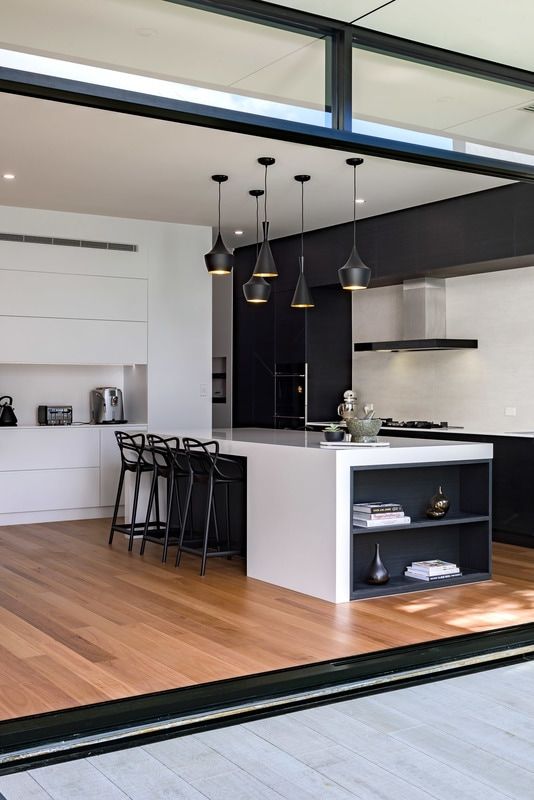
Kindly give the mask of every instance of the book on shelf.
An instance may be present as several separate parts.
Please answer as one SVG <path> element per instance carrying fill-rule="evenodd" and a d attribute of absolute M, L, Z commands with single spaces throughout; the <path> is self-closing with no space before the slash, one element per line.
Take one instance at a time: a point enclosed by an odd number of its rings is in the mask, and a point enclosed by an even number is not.
<path fill-rule="evenodd" d="M 457 572 L 446 573 L 439 575 L 425 575 L 418 573 L 414 573 L 408 567 L 403 574 L 407 577 L 427 582 L 436 582 L 454 578 L 462 576 L 464 574 L 459 570 L 455 571 Z"/>
<path fill-rule="evenodd" d="M 353 517 L 356 518 L 357 517 L 361 519 L 370 519 L 372 520 L 377 519 L 381 520 L 392 519 L 400 518 L 405 516 L 403 511 L 374 513 L 372 512 L 362 512 L 358 510 L 353 510 Z"/>
<path fill-rule="evenodd" d="M 408 568 L 419 573 L 431 576 L 436 575 L 440 575 L 446 573 L 453 572 L 458 570 L 458 565 L 452 562 L 449 562 L 438 559 L 422 561 L 416 561 L 411 563 Z"/>
<path fill-rule="evenodd" d="M 398 512 L 403 512 L 403 507 L 397 503 L 391 503 L 380 501 L 375 502 L 359 503 L 353 503 L 353 510 L 359 513 L 366 513 L 378 514 Z"/>
<path fill-rule="evenodd" d="M 385 527 L 395 525 L 408 525 L 411 521 L 410 517 L 403 515 L 399 517 L 391 519 L 370 519 L 362 518 L 356 515 L 353 515 L 353 524 L 358 527 L 363 527 L 374 528 Z"/>

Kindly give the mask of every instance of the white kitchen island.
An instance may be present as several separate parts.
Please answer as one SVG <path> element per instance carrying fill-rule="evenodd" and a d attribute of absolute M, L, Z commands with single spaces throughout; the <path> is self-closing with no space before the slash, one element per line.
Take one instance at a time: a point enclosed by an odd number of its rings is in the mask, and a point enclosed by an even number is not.
<path fill-rule="evenodd" d="M 465 574 L 454 583 L 488 579 L 491 573 L 491 444 L 391 438 L 389 447 L 326 449 L 319 446 L 322 437 L 320 433 L 258 429 L 214 430 L 211 437 L 219 442 L 221 453 L 243 457 L 247 459 L 247 576 L 336 603 L 382 594 L 393 594 L 430 587 L 401 576 L 407 563 L 425 558 L 460 559 Z M 352 528 L 352 503 L 357 500 L 401 502 L 412 519 L 412 525 L 371 532 Z M 368 587 L 363 579 L 376 541 L 381 543 L 382 557 L 391 574 L 391 581 L 384 587 Z M 425 519 L 424 507 L 440 483 L 451 500 L 451 508 L 446 518 L 438 522 Z M 176 430 L 161 435 L 196 435 L 186 431 Z"/>

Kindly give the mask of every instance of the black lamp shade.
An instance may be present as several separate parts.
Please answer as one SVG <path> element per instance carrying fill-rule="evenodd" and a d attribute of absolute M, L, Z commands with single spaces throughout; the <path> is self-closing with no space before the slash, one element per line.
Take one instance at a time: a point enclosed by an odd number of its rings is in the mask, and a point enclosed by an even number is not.
<path fill-rule="evenodd" d="M 278 277 L 278 273 L 268 240 L 268 236 L 269 222 L 262 222 L 264 239 L 263 240 L 253 273 L 254 276 L 263 278 L 270 277 Z"/>
<path fill-rule="evenodd" d="M 210 274 L 219 275 L 230 274 L 233 267 L 233 254 L 226 248 L 220 232 L 219 232 L 213 248 L 204 257 L 207 269 Z"/>
<path fill-rule="evenodd" d="M 248 282 L 242 286 L 245 299 L 249 303 L 254 303 L 258 304 L 263 303 L 267 303 L 269 299 L 271 291 L 271 286 L 264 278 L 252 275 Z"/>
<path fill-rule="evenodd" d="M 369 284 L 371 276 L 371 270 L 363 263 L 354 245 L 348 260 L 345 265 L 338 270 L 339 281 L 344 290 L 353 291 L 367 288 Z"/>
<path fill-rule="evenodd" d="M 303 268 L 304 260 L 302 256 L 299 259 L 301 269 L 291 304 L 291 307 L 296 308 L 313 308 L 315 305 L 304 274 Z"/>

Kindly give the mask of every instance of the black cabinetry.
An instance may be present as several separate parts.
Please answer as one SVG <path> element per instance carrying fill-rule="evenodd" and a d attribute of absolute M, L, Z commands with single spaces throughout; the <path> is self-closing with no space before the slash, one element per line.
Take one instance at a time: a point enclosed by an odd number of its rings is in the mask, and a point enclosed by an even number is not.
<path fill-rule="evenodd" d="M 344 390 L 350 387 L 352 382 L 352 321 L 350 293 L 342 290 L 338 284 L 327 286 L 311 286 L 316 308 L 306 310 L 290 308 L 298 271 L 295 247 L 274 242 L 280 277 L 271 282 L 272 292 L 270 301 L 264 305 L 247 305 L 242 292 L 242 285 L 250 277 L 255 257 L 255 248 L 244 248 L 237 251 L 234 272 L 234 388 L 233 396 L 234 427 L 273 427 L 275 423 L 277 387 L 276 372 L 286 370 L 287 364 L 300 365 L 299 374 L 307 364 L 307 417 L 310 421 L 337 419 L 336 409 Z"/>
<path fill-rule="evenodd" d="M 434 434 L 431 430 L 421 431 L 395 431 L 382 428 L 381 435 L 395 437 L 399 436 L 428 439 L 485 442 L 493 443 L 493 540 L 534 548 L 534 438 L 505 435 L 484 435 L 455 432 Z"/>
<path fill-rule="evenodd" d="M 352 471 L 352 502 L 364 502 L 386 497 L 401 504 L 412 522 L 407 525 L 394 525 L 371 529 L 352 526 L 351 578 L 351 599 L 356 599 L 432 589 L 484 580 L 491 578 L 491 461 L 399 465 L 373 468 L 355 467 Z M 430 583 L 404 576 L 404 571 L 411 562 L 436 558 L 456 563 L 464 574 L 443 581 Z M 439 520 L 427 519 L 425 509 L 431 496 L 439 485 L 443 485 L 450 501 L 450 509 L 446 517 Z M 372 586 L 365 582 L 376 544 L 380 545 L 381 557 L 390 574 L 390 579 L 386 585 Z"/>

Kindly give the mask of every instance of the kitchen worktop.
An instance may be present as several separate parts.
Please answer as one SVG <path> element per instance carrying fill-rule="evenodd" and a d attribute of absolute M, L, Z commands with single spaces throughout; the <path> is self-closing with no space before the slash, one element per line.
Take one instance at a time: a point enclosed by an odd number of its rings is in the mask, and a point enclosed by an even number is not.
<path fill-rule="evenodd" d="M 534 438 L 534 430 L 514 431 L 490 430 L 486 429 L 482 430 L 475 426 L 473 427 L 455 426 L 440 428 L 412 428 L 397 426 L 382 427 L 380 431 L 380 436 L 387 436 L 387 431 L 398 431 L 419 433 L 424 432 L 424 433 L 449 434 L 487 436 L 494 436 Z M 343 427 L 345 426 L 342 420 L 322 422 L 308 422 L 307 425 L 320 429 L 332 424 L 337 424 Z"/>
<path fill-rule="evenodd" d="M 70 425 L 32 425 L 0 426 L 0 430 L 48 430 L 52 430 L 93 429 L 120 429 L 147 428 L 147 422 L 139 422 L 137 423 L 98 424 L 88 423 L 74 423 Z"/>
<path fill-rule="evenodd" d="M 459 458 L 459 453 L 467 459 L 478 457 L 491 457 L 491 449 L 480 454 L 478 448 L 487 446 L 476 443 L 402 437 L 390 437 L 388 447 L 342 447 L 321 447 L 320 442 L 324 440 L 322 433 L 310 431 L 298 431 L 256 428 L 235 428 L 212 431 L 212 437 L 218 441 L 222 452 L 239 455 L 246 455 L 251 446 L 295 448 L 321 454 L 327 457 L 337 456 L 338 460 L 348 464 L 395 463 L 422 461 L 445 460 L 451 453 L 454 459 Z M 387 441 L 387 437 L 381 437 L 381 441 Z"/>
<path fill-rule="evenodd" d="M 520 437 L 523 438 L 534 438 L 534 430 L 530 431 L 520 431 L 510 432 L 512 431 L 481 430 L 475 427 L 468 427 L 430 428 L 413 428 L 388 426 L 381 429 L 380 436 L 387 436 L 387 431 L 401 431 L 411 433 L 422 433 L 420 432 L 435 434 L 439 437 L 440 434 L 449 434 L 487 436 Z"/>

